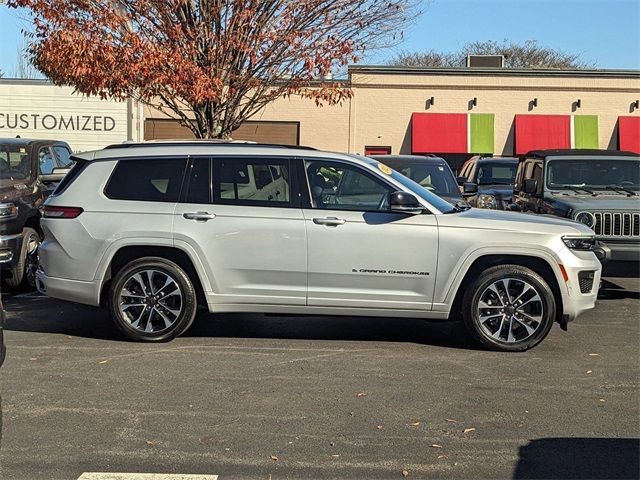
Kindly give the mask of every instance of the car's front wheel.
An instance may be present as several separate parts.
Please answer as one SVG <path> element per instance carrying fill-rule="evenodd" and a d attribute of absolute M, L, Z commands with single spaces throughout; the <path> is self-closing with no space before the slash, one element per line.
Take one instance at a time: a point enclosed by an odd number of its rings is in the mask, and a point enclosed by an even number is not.
<path fill-rule="evenodd" d="M 180 266 L 169 260 L 157 257 L 148 257 L 132 261 L 117 273 L 110 287 L 110 308 L 112 317 L 119 328 L 126 336 L 137 341 L 156 342 L 170 340 L 186 331 L 194 320 L 197 308 L 196 291 L 190 278 Z"/>
<path fill-rule="evenodd" d="M 548 334 L 553 324 L 556 313 L 555 299 L 549 286 L 543 278 L 531 269 L 518 265 L 503 265 L 490 268 L 481 273 L 471 284 L 465 293 L 463 300 L 463 317 L 466 325 L 474 338 L 489 349 L 503 351 L 521 351 L 529 349 L 541 342 Z"/>

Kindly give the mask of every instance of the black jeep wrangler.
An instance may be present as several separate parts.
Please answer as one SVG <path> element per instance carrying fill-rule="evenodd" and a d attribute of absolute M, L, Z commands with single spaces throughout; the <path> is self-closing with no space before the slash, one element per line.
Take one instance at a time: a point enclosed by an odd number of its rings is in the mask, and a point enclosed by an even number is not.
<path fill-rule="evenodd" d="M 549 150 L 529 152 L 519 163 L 514 190 L 515 209 L 525 212 L 554 215 L 571 219 L 585 224 L 594 230 L 598 243 L 596 253 L 602 262 L 640 262 L 640 155 L 630 152 L 618 151 L 573 149 L 569 150 Z"/>
<path fill-rule="evenodd" d="M 35 271 L 37 267 L 36 252 L 42 238 L 42 232 L 40 226 L 40 209 L 47 198 L 71 167 L 71 149 L 67 143 L 53 140 L 34 140 L 18 138 L 4 139 L 0 138 L 0 277 L 8 286 L 23 289 L 35 289 Z"/>

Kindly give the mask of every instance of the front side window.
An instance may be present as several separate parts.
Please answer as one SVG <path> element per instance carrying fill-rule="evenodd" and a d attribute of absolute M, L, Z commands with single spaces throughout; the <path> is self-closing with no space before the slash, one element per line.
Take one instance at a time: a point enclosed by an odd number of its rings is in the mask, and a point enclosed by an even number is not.
<path fill-rule="evenodd" d="M 394 189 L 360 168 L 346 164 L 320 160 L 322 161 L 305 161 L 305 170 L 309 185 L 312 207 L 320 209 L 366 211 L 389 211 L 388 199 Z"/>
<path fill-rule="evenodd" d="M 150 158 L 146 159 L 119 160 L 105 189 L 106 196 L 112 199 L 157 202 L 177 202 L 180 194 L 184 172 L 187 163 L 186 158 L 179 158 L 165 159 Z"/>
<path fill-rule="evenodd" d="M 290 167 L 289 160 L 253 158 L 214 159 L 213 183 L 214 187 L 214 203 L 238 205 L 275 206 L 285 207 L 290 205 L 290 192 L 291 188 L 288 174 Z"/>

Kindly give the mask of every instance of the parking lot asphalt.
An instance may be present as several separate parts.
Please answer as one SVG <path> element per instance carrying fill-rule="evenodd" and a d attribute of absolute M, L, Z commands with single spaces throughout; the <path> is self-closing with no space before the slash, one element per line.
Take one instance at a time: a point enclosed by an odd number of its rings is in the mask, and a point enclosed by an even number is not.
<path fill-rule="evenodd" d="M 4 297 L 8 316 L 6 328 L 7 359 L 0 371 L 3 434 L 0 455 L 2 479 L 76 479 L 86 472 L 139 472 L 219 475 L 220 480 L 235 478 L 283 479 L 288 478 L 638 478 L 640 449 L 639 374 L 640 352 L 640 280 L 609 278 L 596 309 L 570 324 L 568 333 L 555 326 L 546 341 L 529 352 L 514 354 L 483 351 L 471 343 L 460 324 L 401 319 L 200 314 L 192 330 L 172 343 L 150 345 L 127 342 L 112 325 L 105 311 L 33 295 Z"/>

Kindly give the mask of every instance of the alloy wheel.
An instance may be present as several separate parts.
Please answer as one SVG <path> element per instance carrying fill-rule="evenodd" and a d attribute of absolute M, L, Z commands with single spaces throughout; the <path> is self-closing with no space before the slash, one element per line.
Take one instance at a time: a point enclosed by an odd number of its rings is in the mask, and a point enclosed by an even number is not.
<path fill-rule="evenodd" d="M 184 296 L 176 279 L 164 271 L 152 269 L 147 269 L 133 273 L 122 285 L 119 295 L 119 309 L 122 315 L 129 323 L 131 327 L 143 333 L 158 333 L 169 329 L 181 316 L 184 306 Z"/>
<path fill-rule="evenodd" d="M 518 278 L 506 278 L 495 281 L 485 288 L 479 298 L 477 309 L 478 320 L 481 328 L 487 335 L 500 342 L 513 343 L 521 342 L 528 339 L 536 333 L 544 322 L 545 309 L 540 292 L 530 283 Z"/>

